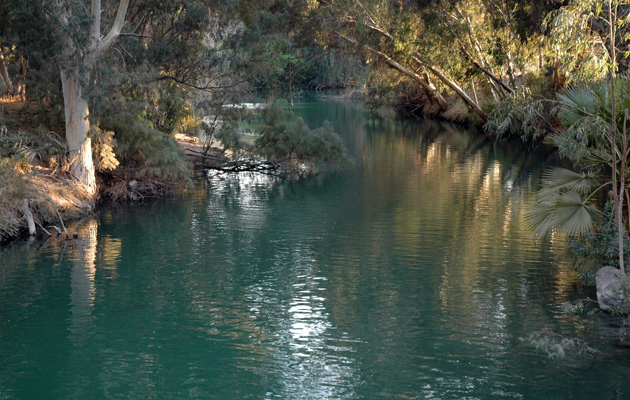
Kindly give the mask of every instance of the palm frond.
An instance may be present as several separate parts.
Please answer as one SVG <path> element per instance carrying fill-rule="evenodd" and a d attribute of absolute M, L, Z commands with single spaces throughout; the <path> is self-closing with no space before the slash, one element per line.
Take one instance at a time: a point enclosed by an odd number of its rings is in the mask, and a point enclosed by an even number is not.
<path fill-rule="evenodd" d="M 588 196 L 574 191 L 570 191 L 556 196 L 552 199 L 548 199 L 537 202 L 530 210 L 526 217 L 526 223 L 533 236 L 546 236 L 554 230 L 570 235 L 576 235 L 583 234 L 590 231 L 593 227 L 594 217 L 599 211 L 588 202 Z"/>
<path fill-rule="evenodd" d="M 563 122 L 566 126 L 571 126 L 577 123 L 584 118 L 588 116 L 598 115 L 599 103 L 598 99 L 588 87 L 578 87 L 576 88 L 569 89 L 564 92 L 557 95 L 558 99 L 563 105 L 560 115 Z"/>
<path fill-rule="evenodd" d="M 594 172 L 590 171 L 578 173 L 565 168 L 556 167 L 546 171 L 543 175 L 543 188 L 538 194 L 539 199 L 547 198 L 564 192 L 573 191 L 584 195 L 590 193 L 597 184 L 596 175 Z"/>

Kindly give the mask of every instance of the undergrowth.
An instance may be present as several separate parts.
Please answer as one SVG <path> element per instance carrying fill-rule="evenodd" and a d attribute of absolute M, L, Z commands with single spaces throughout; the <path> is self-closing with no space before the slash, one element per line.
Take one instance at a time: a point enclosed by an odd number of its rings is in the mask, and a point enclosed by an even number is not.
<path fill-rule="evenodd" d="M 580 279 L 586 284 L 591 285 L 595 285 L 595 275 L 598 269 L 604 266 L 610 266 L 615 268 L 619 268 L 619 243 L 616 222 L 614 216 L 613 204 L 609 202 L 604 208 L 604 212 L 596 222 L 594 229 L 589 233 L 570 240 L 567 251 L 569 256 L 569 265 L 576 270 Z M 630 239 L 626 234 L 624 237 L 624 255 L 625 259 L 629 259 L 630 255 Z"/>

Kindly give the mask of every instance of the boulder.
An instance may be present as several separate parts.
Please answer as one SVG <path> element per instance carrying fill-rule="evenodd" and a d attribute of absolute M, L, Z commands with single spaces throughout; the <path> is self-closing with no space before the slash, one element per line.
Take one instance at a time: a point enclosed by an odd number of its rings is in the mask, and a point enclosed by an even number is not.
<path fill-rule="evenodd" d="M 628 299 L 624 297 L 623 291 L 623 273 L 617 268 L 606 266 L 598 270 L 596 274 L 596 282 L 597 298 L 600 308 L 607 311 L 618 311 L 627 310 L 629 305 Z"/>

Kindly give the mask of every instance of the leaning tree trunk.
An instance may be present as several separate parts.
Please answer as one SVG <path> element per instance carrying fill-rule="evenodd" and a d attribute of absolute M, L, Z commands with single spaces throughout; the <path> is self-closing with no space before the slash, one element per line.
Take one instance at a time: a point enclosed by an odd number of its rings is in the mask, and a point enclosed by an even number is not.
<path fill-rule="evenodd" d="M 419 58 L 419 54 L 417 53 L 413 58 L 419 65 L 423 65 L 439 79 L 445 84 L 453 90 L 472 110 L 476 114 L 481 118 L 483 122 L 487 122 L 487 116 L 485 113 L 474 100 L 469 97 L 458 84 L 443 73 L 437 68 L 425 63 Z"/>
<path fill-rule="evenodd" d="M 66 71 L 61 71 L 62 86 L 64 99 L 66 130 L 66 136 L 69 152 L 71 171 L 79 180 L 83 184 L 90 195 L 96 194 L 95 170 L 92 157 L 91 139 L 87 136 L 90 126 L 89 117 L 89 110 L 87 102 L 82 96 L 82 90 L 80 82 L 77 76 L 73 74 L 67 74 Z"/>
<path fill-rule="evenodd" d="M 409 77 L 418 83 L 425 90 L 429 97 L 435 101 L 442 110 L 446 109 L 448 105 L 446 101 L 433 84 L 429 80 L 422 77 L 415 72 L 405 67 L 386 54 L 365 44 L 361 44 L 353 38 L 347 36 L 340 33 L 336 33 L 337 36 L 342 39 L 359 47 L 362 47 L 368 51 L 379 56 L 384 62 L 392 68 Z"/>

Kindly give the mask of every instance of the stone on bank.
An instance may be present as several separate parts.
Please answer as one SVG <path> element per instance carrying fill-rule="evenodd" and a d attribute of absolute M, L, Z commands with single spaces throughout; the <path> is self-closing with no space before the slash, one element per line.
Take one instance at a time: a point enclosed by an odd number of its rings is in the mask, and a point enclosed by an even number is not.
<path fill-rule="evenodd" d="M 628 278 L 624 279 L 624 274 L 617 268 L 606 266 L 598 270 L 596 274 L 596 282 L 597 298 L 600 308 L 607 311 L 618 312 L 626 312 L 630 310 L 630 303 L 628 297 Z"/>

